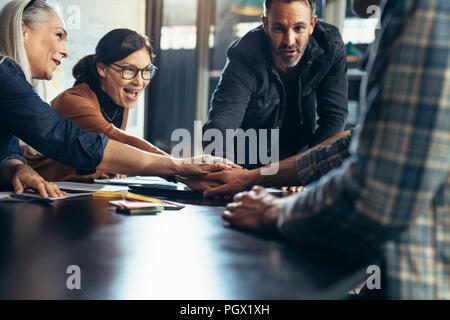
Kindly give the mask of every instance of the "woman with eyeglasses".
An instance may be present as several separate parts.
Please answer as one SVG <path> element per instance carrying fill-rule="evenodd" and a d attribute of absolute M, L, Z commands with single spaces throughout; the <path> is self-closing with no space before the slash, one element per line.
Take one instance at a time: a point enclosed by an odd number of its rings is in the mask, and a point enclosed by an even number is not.
<path fill-rule="evenodd" d="M 106 34 L 99 42 L 94 53 L 83 58 L 73 67 L 73 75 L 76 80 L 73 88 L 68 89 L 53 100 L 51 104 L 54 110 L 67 119 L 72 121 L 79 127 L 85 130 L 104 134 L 110 139 L 124 143 L 145 151 L 163 155 L 168 155 L 147 141 L 125 133 L 129 110 L 135 106 L 139 97 L 144 91 L 158 68 L 152 65 L 153 51 L 148 37 L 128 29 L 115 29 Z M 44 179 L 52 181 L 73 180 L 86 180 L 110 176 L 98 171 L 94 175 L 82 176 L 76 174 L 76 169 L 62 164 L 37 153 L 30 148 L 25 147 L 23 151 L 27 161 Z"/>
<path fill-rule="evenodd" d="M 109 138 L 102 134 L 82 130 L 56 112 L 40 98 L 31 85 L 32 79 L 40 79 L 51 80 L 55 69 L 69 54 L 66 47 L 67 35 L 64 23 L 55 10 L 43 0 L 13 0 L 6 4 L 0 12 L 0 109 L 2 113 L 0 120 L 0 184 L 12 184 L 16 193 L 21 193 L 26 186 L 38 189 L 41 195 L 54 197 L 61 196 L 61 192 L 55 184 L 46 181 L 27 164 L 21 156 L 18 138 L 46 156 L 88 174 L 97 170 L 132 175 L 156 175 L 164 177 L 178 175 L 187 178 L 199 179 L 209 172 L 221 170 L 230 165 L 225 160 L 206 156 L 187 159 L 178 159 L 165 155 L 146 152 Z M 137 94 L 130 91 L 132 87 L 124 86 L 127 100 Z"/>

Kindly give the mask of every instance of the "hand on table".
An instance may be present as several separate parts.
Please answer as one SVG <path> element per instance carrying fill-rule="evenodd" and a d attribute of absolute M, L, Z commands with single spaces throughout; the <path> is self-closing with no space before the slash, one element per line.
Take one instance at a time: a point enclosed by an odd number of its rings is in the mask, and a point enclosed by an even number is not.
<path fill-rule="evenodd" d="M 24 164 L 18 166 L 12 180 L 12 184 L 16 194 L 21 194 L 24 192 L 25 188 L 30 187 L 38 190 L 39 194 L 45 198 L 50 197 L 55 198 L 64 196 L 65 192 L 62 192 L 55 183 L 45 181 L 37 172 L 33 170 L 30 166 Z"/>
<path fill-rule="evenodd" d="M 278 198 L 270 194 L 263 188 L 259 186 L 255 186 L 248 192 L 243 192 L 236 195 L 233 199 L 233 203 L 228 204 L 226 210 L 222 213 L 222 218 L 230 224 L 231 226 L 260 231 L 275 231 L 279 214 L 280 214 L 286 200 L 281 198 Z"/>

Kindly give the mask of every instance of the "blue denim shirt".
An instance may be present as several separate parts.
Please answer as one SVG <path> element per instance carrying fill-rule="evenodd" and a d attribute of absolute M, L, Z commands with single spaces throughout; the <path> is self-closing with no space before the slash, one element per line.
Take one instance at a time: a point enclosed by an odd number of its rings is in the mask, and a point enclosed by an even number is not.
<path fill-rule="evenodd" d="M 99 134 L 84 131 L 77 127 L 70 121 L 57 114 L 50 106 L 42 100 L 26 79 L 21 67 L 11 59 L 6 58 L 0 65 L 0 108 L 1 112 L 0 123 L 0 162 L 13 158 L 19 159 L 25 162 L 21 157 L 18 139 L 19 138 L 46 156 L 62 163 L 79 169 L 79 174 L 89 174 L 95 172 L 96 168 L 103 158 L 103 151 L 108 140 L 106 136 Z M 0 56 L 0 61 L 4 58 Z"/>

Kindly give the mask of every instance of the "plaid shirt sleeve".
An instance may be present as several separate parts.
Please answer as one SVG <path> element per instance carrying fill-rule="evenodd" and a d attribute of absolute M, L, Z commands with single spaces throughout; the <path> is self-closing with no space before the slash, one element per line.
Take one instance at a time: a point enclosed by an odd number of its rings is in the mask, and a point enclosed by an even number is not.
<path fill-rule="evenodd" d="M 323 146 L 318 146 L 309 150 L 306 152 L 299 155 L 295 161 L 295 165 L 300 185 L 305 186 L 317 180 L 333 169 L 341 166 L 344 160 L 350 156 L 349 147 L 354 130 L 351 130 L 350 133 L 343 136 L 337 139 L 331 143 Z"/>
<path fill-rule="evenodd" d="M 364 79 L 361 90 L 364 110 L 361 128 L 353 135 L 349 156 L 338 169 L 333 170 L 312 185 L 307 190 L 292 197 L 278 218 L 279 231 L 285 236 L 300 242 L 315 243 L 360 253 L 379 246 L 384 241 L 396 239 L 401 232 L 415 223 L 414 219 L 432 205 L 438 191 L 445 185 L 450 169 L 450 67 L 449 63 L 450 43 L 450 0 L 405 0 L 385 2 L 381 23 L 381 33 L 373 47 L 367 68 L 369 76 Z M 300 173 L 308 169 L 298 165 Z M 317 163 L 313 158 L 310 165 Z"/>

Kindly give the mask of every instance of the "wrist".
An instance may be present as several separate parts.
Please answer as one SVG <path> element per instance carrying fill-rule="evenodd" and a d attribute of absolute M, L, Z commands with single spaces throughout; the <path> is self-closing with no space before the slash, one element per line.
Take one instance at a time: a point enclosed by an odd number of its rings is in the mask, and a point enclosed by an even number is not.
<path fill-rule="evenodd" d="M 249 170 L 245 170 L 244 179 L 245 180 L 248 187 L 252 187 L 256 185 L 259 185 L 264 186 L 262 185 L 260 177 L 261 177 L 260 173 L 260 169 L 259 168 L 257 169 Z"/>
<path fill-rule="evenodd" d="M 16 168 L 16 170 L 22 169 L 30 166 L 27 166 L 29 165 L 22 163 L 24 162 L 19 161 L 19 162 L 15 164 Z"/>
<path fill-rule="evenodd" d="M 19 163 L 13 163 L 11 167 L 11 171 L 13 176 L 19 174 L 21 171 L 26 169 L 27 167 L 28 169 L 28 165 L 27 165 L 22 162 L 17 162 Z"/>
<path fill-rule="evenodd" d="M 170 173 L 167 175 L 170 176 L 182 175 L 184 171 L 184 165 L 182 159 L 178 159 L 173 157 L 169 157 L 169 159 L 171 163 L 170 168 Z"/>
<path fill-rule="evenodd" d="M 10 184 L 14 176 L 18 173 L 21 166 L 25 166 L 25 164 L 21 161 L 17 159 L 10 159 L 3 162 L 0 167 L 0 184 Z"/>
<path fill-rule="evenodd" d="M 24 165 L 26 165 L 21 160 L 14 158 L 9 158 L 11 159 L 5 160 L 1 163 L 1 167 L 0 169 L 4 170 L 5 169 L 9 170 L 14 169 L 14 170 L 18 168 L 19 166 Z"/>
<path fill-rule="evenodd" d="M 273 201 L 264 212 L 264 213 L 262 217 L 262 222 L 263 226 L 267 231 L 276 232 L 277 228 L 278 220 L 280 214 L 283 208 L 284 204 L 284 202 L 280 199 L 276 199 L 278 200 Z"/>

